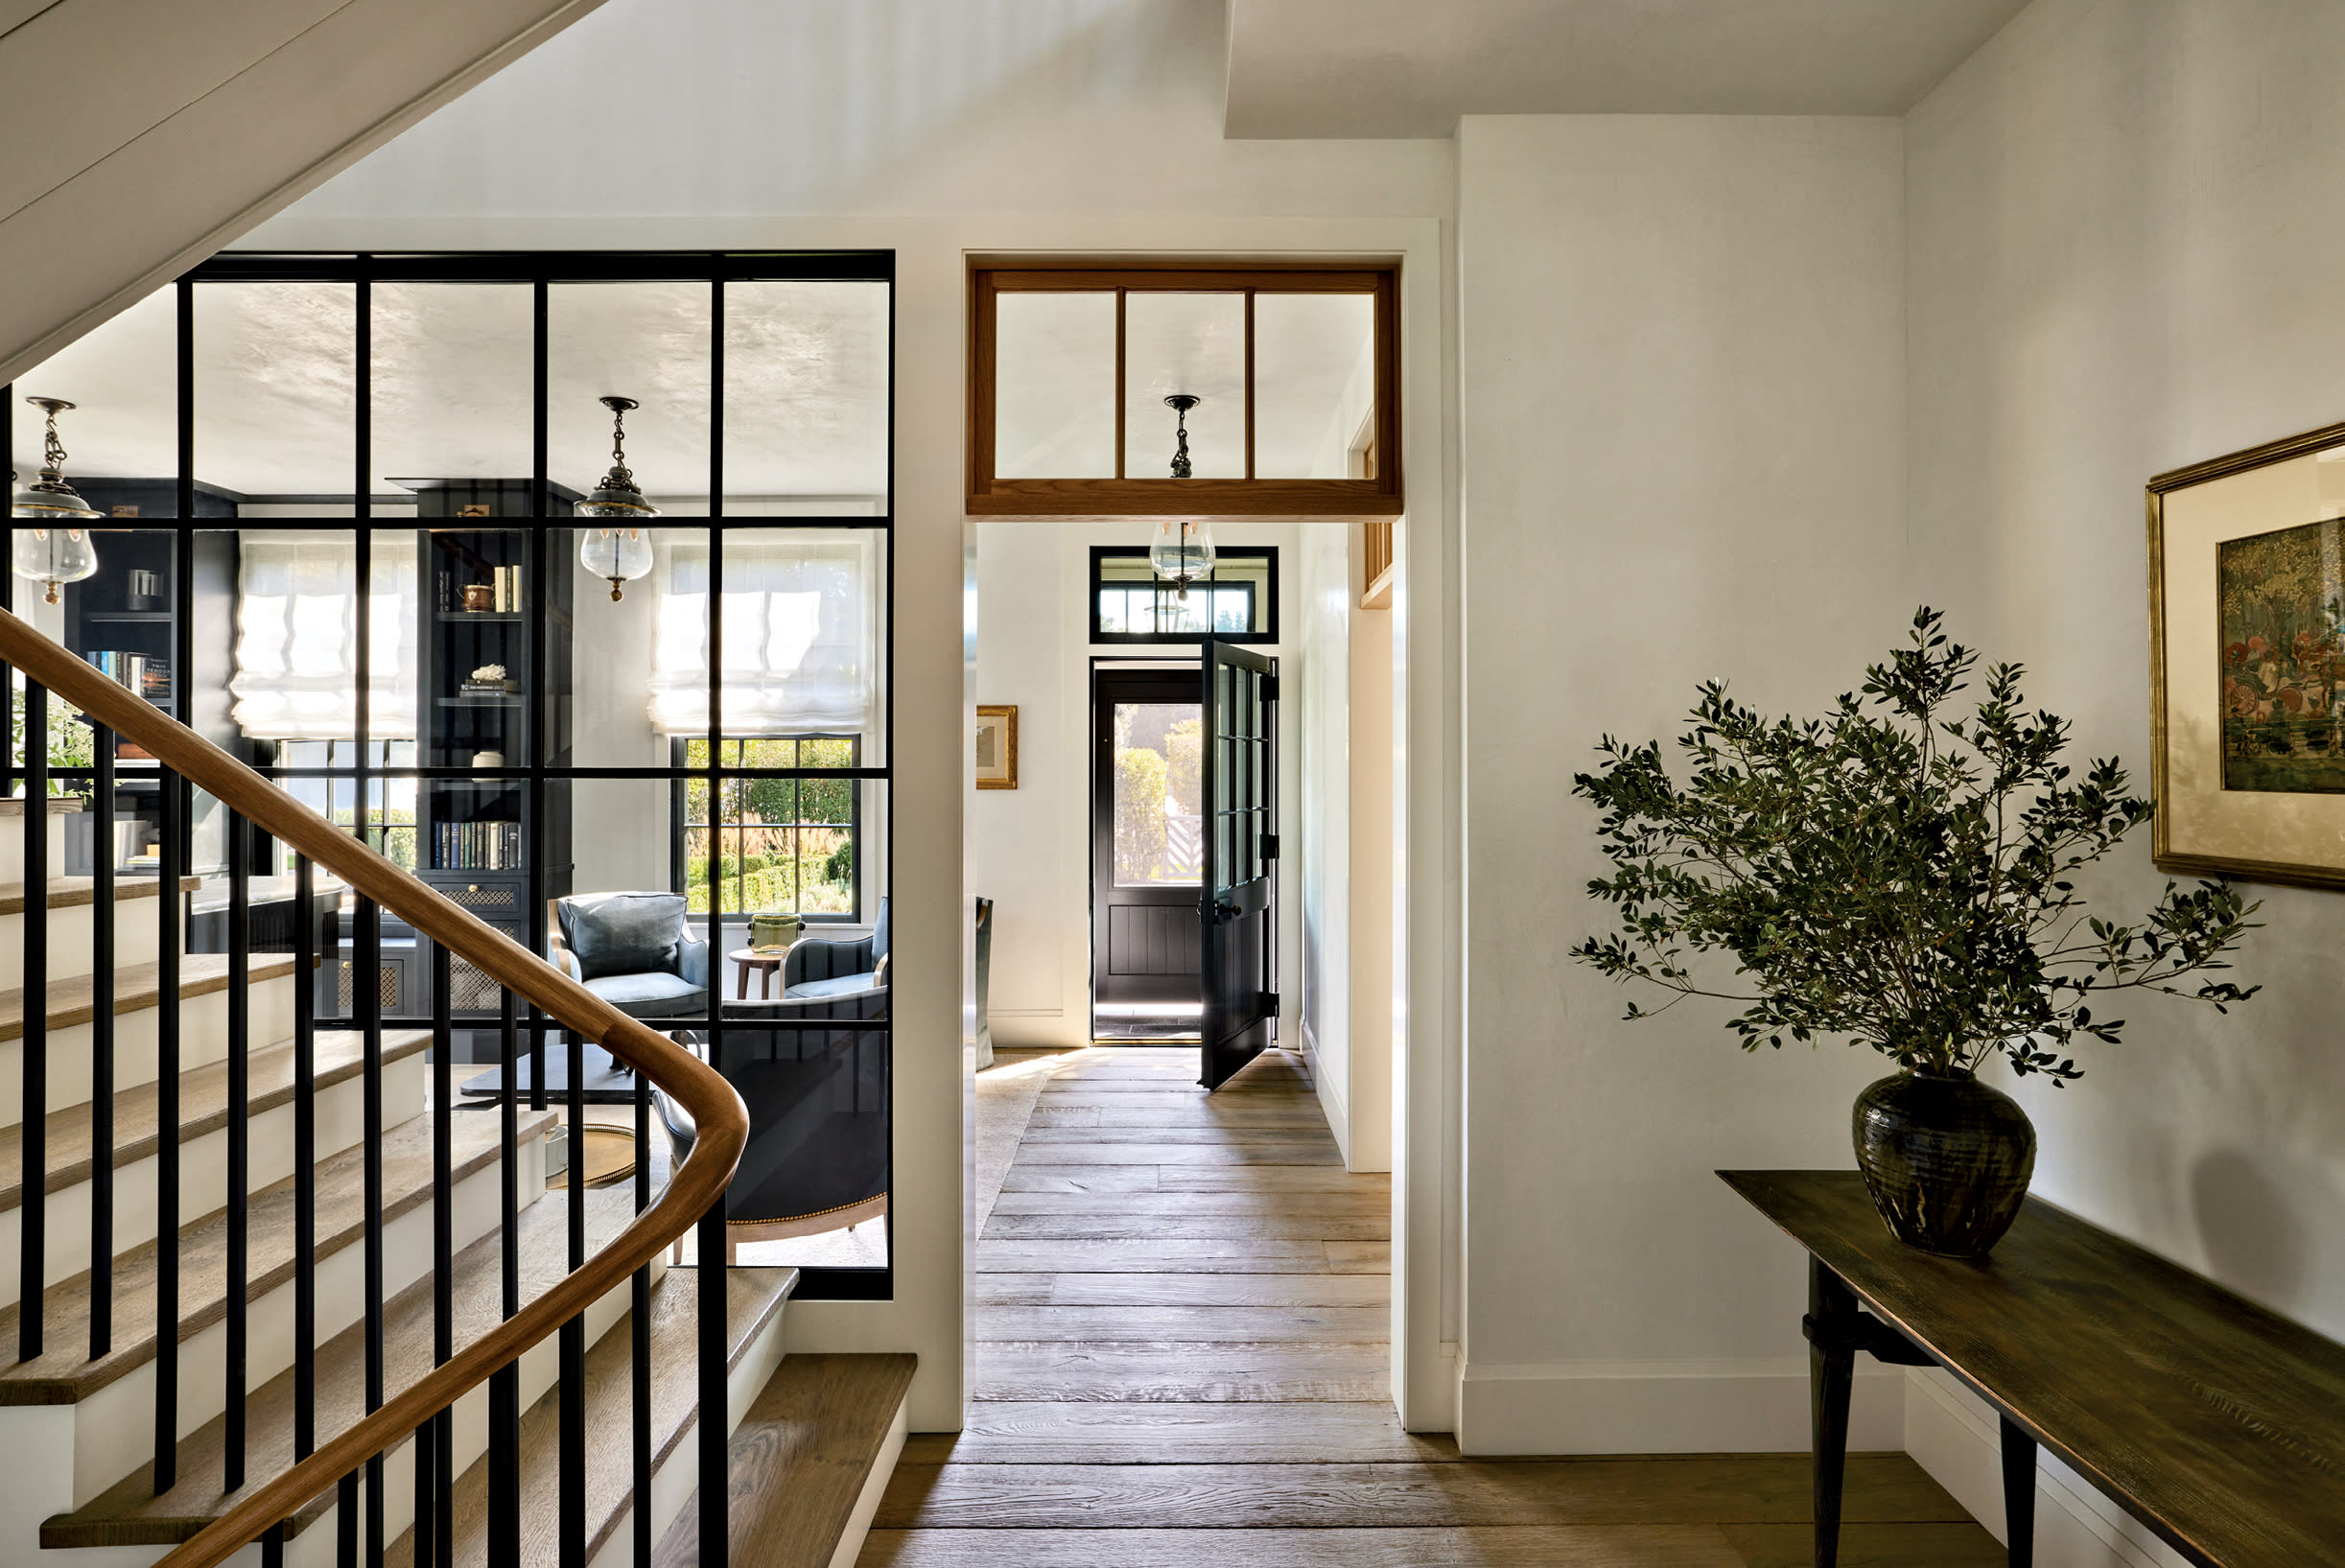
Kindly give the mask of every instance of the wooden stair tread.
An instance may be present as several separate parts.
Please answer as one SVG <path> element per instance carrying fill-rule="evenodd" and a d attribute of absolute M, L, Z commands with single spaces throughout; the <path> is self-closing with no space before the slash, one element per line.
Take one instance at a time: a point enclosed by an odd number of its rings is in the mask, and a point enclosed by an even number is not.
<path fill-rule="evenodd" d="M 84 1102 L 54 1112 L 46 1118 L 45 1190 L 53 1193 L 89 1180 L 93 1168 L 90 1103 Z M 180 1075 L 179 1141 L 185 1143 L 225 1127 L 227 1120 L 227 1065 L 223 1060 L 188 1069 Z M 116 1092 L 113 1162 L 118 1168 L 153 1156 L 160 1142 L 157 1132 L 158 1085 L 151 1081 Z M 254 1116 L 293 1100 L 293 1042 L 287 1041 L 250 1053 L 248 1064 L 248 1112 Z M 355 1032 L 320 1032 L 316 1038 L 316 1083 L 320 1089 L 359 1076 L 363 1069 L 363 1036 Z M 0 1213 L 18 1207 L 23 1200 L 22 1125 L 0 1128 Z M 387 1064 L 427 1050 L 432 1037 L 428 1029 L 385 1031 L 382 1057 Z"/>
<path fill-rule="evenodd" d="M 51 909 L 93 904 L 95 901 L 95 879 L 87 877 L 61 877 L 47 879 L 45 906 Z M 155 878 L 117 876 L 113 895 L 117 901 L 155 898 L 161 882 Z M 22 915 L 26 905 L 26 884 L 20 880 L 0 883 L 0 916 Z M 200 889 L 202 878 L 195 877 L 180 878 L 181 891 L 192 892 Z"/>
<path fill-rule="evenodd" d="M 730 1442 L 728 1466 L 731 1561 L 740 1568 L 829 1568 L 893 1424 L 918 1362 L 911 1354 L 803 1354 L 787 1356 L 760 1394 Z M 654 1568 L 692 1568 L 699 1562 L 698 1502 L 695 1492 L 653 1554 Z"/>
<path fill-rule="evenodd" d="M 93 981 L 89 975 L 52 980 L 48 986 L 48 1028 L 56 1031 L 90 1022 L 95 1015 Z M 116 973 L 114 1012 L 119 1015 L 156 1007 L 159 995 L 159 964 L 149 962 L 122 967 Z M 192 954 L 180 959 L 180 996 L 184 999 L 227 990 L 229 959 L 227 954 Z M 0 1042 L 22 1039 L 25 993 L 22 989 L 0 992 Z M 293 974 L 296 961 L 292 954 L 253 954 L 249 966 L 249 979 L 257 982 Z"/>
<path fill-rule="evenodd" d="M 71 815 L 80 813 L 85 807 L 82 798 L 70 796 L 53 796 L 48 798 L 48 811 L 50 815 Z M 0 817 L 23 817 L 25 813 L 26 800 L 21 796 L 0 798 Z"/>
<path fill-rule="evenodd" d="M 159 1498 L 152 1494 L 152 1464 L 142 1466 L 84 1508 L 45 1521 L 40 1539 L 47 1548 L 175 1544 L 187 1539 L 223 1512 L 240 1493 L 225 1492 L 225 1419 L 223 1415 L 181 1439 L 178 1482 Z M 386 1396 L 395 1396 L 433 1369 L 434 1308 L 432 1279 L 428 1275 L 385 1303 L 384 1347 Z M 317 1439 L 322 1447 L 358 1421 L 364 1413 L 364 1326 L 362 1321 L 320 1346 L 317 1360 Z M 453 1341 L 459 1350 L 502 1322 L 502 1238 L 495 1230 L 457 1252 L 451 1265 Z M 247 1395 L 246 1488 L 291 1468 L 295 1380 L 290 1368 Z M 526 1305 L 554 1286 L 568 1272 L 568 1208 L 558 1193 L 522 1208 L 516 1222 L 522 1302 Z M 587 1244 L 590 1253 L 618 1234 L 634 1216 L 631 1186 L 587 1193 Z M 296 1532 L 332 1506 L 332 1490 L 316 1499 L 295 1520 Z"/>
<path fill-rule="evenodd" d="M 627 1514 L 633 1502 L 632 1330 L 629 1317 L 622 1317 L 587 1350 L 585 1365 L 586 1554 L 590 1562 Z M 652 1455 L 655 1469 L 684 1439 L 697 1409 L 697 1268 L 669 1268 L 651 1295 Z M 522 1416 L 519 1434 L 522 1554 L 518 1564 L 553 1566 L 559 1557 L 559 1381 Z M 794 1288 L 799 1272 L 793 1268 L 727 1268 L 728 1369 L 736 1366 Z M 453 1561 L 461 1568 L 488 1565 L 486 1456 L 456 1479 L 453 1503 Z M 412 1568 L 414 1541 L 410 1531 L 386 1551 L 385 1568 Z"/>
<path fill-rule="evenodd" d="M 46 1295 L 44 1354 L 0 1368 L 0 1406 L 73 1404 L 152 1359 L 155 1326 L 156 1244 L 151 1241 L 122 1252 L 114 1261 L 113 1349 L 96 1360 L 88 1359 L 89 1277 L 86 1272 L 51 1285 Z M 224 1208 L 180 1229 L 179 1338 L 183 1341 L 224 1316 L 226 1219 Z M 248 1206 L 247 1299 L 260 1297 L 293 1278 L 294 1182 L 291 1178 L 252 1195 Z M 314 1254 L 320 1259 L 361 1239 L 365 1224 L 363 1144 L 324 1158 L 316 1168 L 317 1215 Z M 383 1136 L 384 1225 L 429 1202 L 434 1179 L 430 1118 L 414 1114 Z M 495 1161 L 500 1148 L 501 1116 L 458 1113 L 454 1119 L 450 1156 L 453 1179 L 459 1182 Z M 554 1112 L 524 1112 L 520 1126 L 524 1141 L 556 1123 Z M 14 1342 L 21 1305 L 0 1307 L 0 1340 Z"/>

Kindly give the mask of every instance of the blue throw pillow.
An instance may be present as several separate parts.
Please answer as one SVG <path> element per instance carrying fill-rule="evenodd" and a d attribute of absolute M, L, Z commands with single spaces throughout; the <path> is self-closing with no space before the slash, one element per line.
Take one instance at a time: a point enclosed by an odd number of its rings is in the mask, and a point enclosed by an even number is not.
<path fill-rule="evenodd" d="M 612 975 L 676 972 L 680 966 L 680 948 L 686 901 L 682 895 L 664 893 L 622 893 L 569 900 L 559 905 L 565 941 L 578 962 L 582 978 L 591 980 Z"/>

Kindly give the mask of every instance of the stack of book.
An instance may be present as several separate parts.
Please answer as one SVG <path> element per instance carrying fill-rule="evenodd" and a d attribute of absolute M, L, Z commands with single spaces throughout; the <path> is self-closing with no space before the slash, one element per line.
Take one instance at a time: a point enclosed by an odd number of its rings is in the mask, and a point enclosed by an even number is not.
<path fill-rule="evenodd" d="M 519 822 L 483 821 L 465 823 L 443 823 L 436 826 L 434 853 L 434 870 L 496 870 L 517 868 L 524 862 Z"/>
<path fill-rule="evenodd" d="M 171 699 L 170 664 L 161 657 L 119 651 L 92 650 L 82 656 L 99 671 L 152 702 L 167 705 Z"/>
<path fill-rule="evenodd" d="M 489 568 L 490 603 L 487 608 L 492 613 L 517 613 L 523 609 L 522 567 L 515 565 Z M 464 590 L 467 585 L 458 583 L 454 573 L 443 572 L 437 576 L 439 608 L 443 612 L 465 611 Z"/>

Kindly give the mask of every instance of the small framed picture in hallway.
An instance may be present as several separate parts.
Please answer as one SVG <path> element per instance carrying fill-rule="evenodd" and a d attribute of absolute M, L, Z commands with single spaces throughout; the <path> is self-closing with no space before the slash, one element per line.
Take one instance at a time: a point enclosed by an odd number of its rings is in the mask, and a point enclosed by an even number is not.
<path fill-rule="evenodd" d="M 1018 709 L 1016 705 L 980 705 L 977 710 L 975 736 L 975 767 L 977 787 L 984 789 L 1016 789 L 1018 785 Z"/>

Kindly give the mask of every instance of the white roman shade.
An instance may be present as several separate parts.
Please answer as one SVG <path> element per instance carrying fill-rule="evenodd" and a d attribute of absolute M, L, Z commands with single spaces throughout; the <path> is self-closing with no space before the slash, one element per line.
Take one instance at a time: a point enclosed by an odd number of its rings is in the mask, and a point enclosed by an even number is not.
<path fill-rule="evenodd" d="M 331 739 L 355 737 L 358 597 L 356 545 L 350 530 L 248 530 L 240 532 L 239 607 L 233 716 L 246 737 L 274 739 Z M 417 733 L 417 571 L 415 535 L 409 529 L 386 529 L 370 535 L 370 732 L 373 738 L 413 739 Z"/>
<path fill-rule="evenodd" d="M 740 530 L 724 534 L 722 583 L 722 728 L 734 737 L 861 733 L 878 728 L 878 535 L 867 530 Z M 703 735 L 709 730 L 709 550 L 705 543 L 677 544 L 662 549 L 649 714 L 655 730 L 673 735 Z"/>

